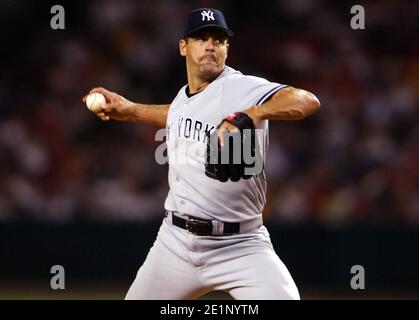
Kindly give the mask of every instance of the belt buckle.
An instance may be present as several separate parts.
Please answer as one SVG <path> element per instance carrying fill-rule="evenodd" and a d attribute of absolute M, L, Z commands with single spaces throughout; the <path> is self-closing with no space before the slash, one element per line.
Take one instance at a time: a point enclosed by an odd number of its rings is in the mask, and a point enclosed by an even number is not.
<path fill-rule="evenodd" d="M 210 221 L 206 221 L 200 220 L 193 218 L 188 218 L 186 222 L 186 230 L 191 233 L 197 235 L 210 235 L 212 231 L 212 224 Z"/>

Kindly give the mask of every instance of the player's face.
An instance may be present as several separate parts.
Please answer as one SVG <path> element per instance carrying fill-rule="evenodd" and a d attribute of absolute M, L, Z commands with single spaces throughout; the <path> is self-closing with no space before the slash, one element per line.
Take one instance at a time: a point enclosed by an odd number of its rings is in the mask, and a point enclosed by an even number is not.
<path fill-rule="evenodd" d="M 181 40 L 180 49 L 181 55 L 186 57 L 187 63 L 192 72 L 196 72 L 196 75 L 204 79 L 209 80 L 215 77 L 223 70 L 227 56 L 228 50 L 227 34 L 223 31 L 218 29 L 204 29 L 192 35 L 186 40 Z"/>

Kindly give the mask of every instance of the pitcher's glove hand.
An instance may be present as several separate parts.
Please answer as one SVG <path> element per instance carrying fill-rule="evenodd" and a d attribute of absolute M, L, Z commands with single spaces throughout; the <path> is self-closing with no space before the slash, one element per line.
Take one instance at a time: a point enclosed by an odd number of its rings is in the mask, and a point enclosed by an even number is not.
<path fill-rule="evenodd" d="M 254 124 L 252 120 L 246 113 L 236 112 L 225 118 L 211 135 L 207 132 L 207 150 L 205 168 L 205 174 L 209 177 L 225 183 L 229 179 L 234 182 L 244 179 L 248 179 L 254 175 L 259 174 L 262 170 L 263 165 L 260 156 L 260 150 L 258 150 Z M 224 125 L 225 121 L 232 125 Z M 221 135 L 220 140 L 217 131 Z M 220 142 L 224 142 L 222 146 Z"/>

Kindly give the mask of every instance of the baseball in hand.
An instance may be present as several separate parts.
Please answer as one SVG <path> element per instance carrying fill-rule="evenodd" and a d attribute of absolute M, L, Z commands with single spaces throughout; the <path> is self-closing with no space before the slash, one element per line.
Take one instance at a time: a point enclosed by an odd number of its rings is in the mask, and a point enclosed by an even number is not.
<path fill-rule="evenodd" d="M 91 111 L 97 113 L 95 112 L 100 112 L 102 109 L 102 105 L 106 103 L 106 100 L 104 96 L 100 93 L 92 93 L 87 96 L 86 101 L 87 108 Z"/>

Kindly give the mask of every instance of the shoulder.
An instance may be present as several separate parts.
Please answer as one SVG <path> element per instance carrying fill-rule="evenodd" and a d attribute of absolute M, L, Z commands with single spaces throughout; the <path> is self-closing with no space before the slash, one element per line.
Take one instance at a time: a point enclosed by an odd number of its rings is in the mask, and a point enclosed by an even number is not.
<path fill-rule="evenodd" d="M 228 67 L 225 77 L 225 82 L 223 88 L 223 106 L 227 113 L 233 112 L 247 108 L 250 106 L 257 105 L 262 103 L 278 90 L 284 86 L 275 82 L 271 82 L 264 78 L 252 75 L 246 75 L 233 69 Z"/>
<path fill-rule="evenodd" d="M 184 86 L 182 86 L 173 100 L 171 104 L 174 104 L 179 101 L 185 98 L 186 96 L 185 92 L 187 85 L 186 83 Z"/>
<path fill-rule="evenodd" d="M 181 97 L 183 97 L 185 94 L 185 92 L 187 85 L 186 83 L 185 85 L 181 87 L 176 96 L 175 99 Z"/>
<path fill-rule="evenodd" d="M 174 99 L 172 101 L 169 106 L 169 111 L 168 109 L 169 115 L 176 110 L 178 110 L 179 109 L 181 105 L 183 105 L 186 98 L 185 90 L 187 86 L 188 85 L 184 85 L 178 92 Z"/>
<path fill-rule="evenodd" d="M 224 73 L 227 80 L 240 81 L 260 82 L 260 81 L 264 82 L 268 82 L 268 80 L 262 77 L 251 75 L 244 74 L 238 70 L 231 68 L 233 67 L 226 66 L 225 69 Z"/>
<path fill-rule="evenodd" d="M 253 87 L 270 83 L 267 79 L 257 76 L 244 74 L 239 71 L 227 66 L 226 67 L 227 71 L 224 78 L 225 82 L 225 85 L 230 86 L 237 86 L 237 88 L 246 88 Z"/>

